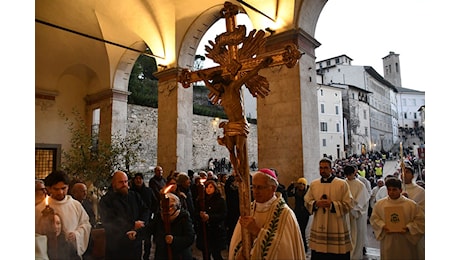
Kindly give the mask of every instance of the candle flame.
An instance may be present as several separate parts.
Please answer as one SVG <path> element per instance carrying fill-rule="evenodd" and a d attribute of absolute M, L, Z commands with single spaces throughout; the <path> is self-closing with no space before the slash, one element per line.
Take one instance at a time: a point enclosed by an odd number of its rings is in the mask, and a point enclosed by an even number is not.
<path fill-rule="evenodd" d="M 208 180 L 204 178 L 200 178 L 200 182 L 203 186 L 204 184 L 204 183 Z"/>
<path fill-rule="evenodd" d="M 48 206 L 49 205 L 48 200 L 49 196 L 47 195 L 46 194 L 45 201 L 45 205 Z"/>
<path fill-rule="evenodd" d="M 173 184 L 171 184 L 167 186 L 164 191 L 164 194 L 168 193 L 171 188 L 172 188 Z"/>

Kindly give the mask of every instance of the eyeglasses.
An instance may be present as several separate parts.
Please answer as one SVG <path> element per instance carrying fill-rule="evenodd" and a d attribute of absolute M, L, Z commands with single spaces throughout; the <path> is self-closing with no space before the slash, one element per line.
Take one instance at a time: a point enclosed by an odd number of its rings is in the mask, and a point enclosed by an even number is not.
<path fill-rule="evenodd" d="M 267 185 L 253 185 L 252 188 L 256 190 L 259 190 L 266 189 L 271 186 Z"/>
<path fill-rule="evenodd" d="M 35 189 L 35 192 L 41 191 L 46 192 L 46 188 L 38 188 L 40 189 Z"/>

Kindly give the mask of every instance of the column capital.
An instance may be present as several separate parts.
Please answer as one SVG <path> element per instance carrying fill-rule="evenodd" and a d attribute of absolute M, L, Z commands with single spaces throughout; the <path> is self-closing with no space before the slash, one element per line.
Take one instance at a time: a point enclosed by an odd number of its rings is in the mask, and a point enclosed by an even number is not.
<path fill-rule="evenodd" d="M 172 68 L 166 68 L 161 71 L 155 72 L 154 75 L 159 81 L 159 82 L 173 80 L 171 79 L 176 79 L 178 78 L 180 73 L 182 70 L 176 67 Z"/>
<path fill-rule="evenodd" d="M 85 98 L 87 105 L 92 105 L 101 101 L 107 99 L 111 98 L 116 100 L 121 101 L 127 102 L 128 95 L 132 94 L 130 93 L 132 92 L 113 89 L 107 89 L 100 92 L 94 94 L 88 95 Z"/>
<path fill-rule="evenodd" d="M 292 43 L 298 46 L 299 50 L 300 51 L 314 57 L 314 50 L 321 45 L 317 40 L 302 29 L 293 29 L 280 33 L 276 33 L 271 36 L 267 38 L 266 46 L 266 50 L 269 51 L 276 49 L 283 48 L 288 43 Z"/>

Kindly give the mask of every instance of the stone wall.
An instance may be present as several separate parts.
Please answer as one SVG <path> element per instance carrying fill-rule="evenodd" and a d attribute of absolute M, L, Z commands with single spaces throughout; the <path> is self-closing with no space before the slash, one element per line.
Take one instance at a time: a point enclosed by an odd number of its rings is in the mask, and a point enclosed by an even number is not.
<path fill-rule="evenodd" d="M 158 136 L 157 132 L 158 120 L 158 110 L 154 108 L 128 104 L 128 132 L 137 129 L 142 136 L 140 147 L 140 162 L 132 168 L 135 171 L 147 173 L 153 172 L 153 168 L 157 165 L 157 148 Z M 229 163 L 229 153 L 226 147 L 222 146 L 217 143 L 217 137 L 223 135 L 221 128 L 214 129 L 213 124 L 214 118 L 205 116 L 193 115 L 193 156 L 193 160 L 190 165 L 192 170 L 197 171 L 203 169 L 207 169 L 208 162 L 210 158 L 216 158 L 220 161 L 223 157 Z M 257 162 L 258 151 L 257 150 L 257 125 L 250 124 L 250 132 L 247 140 L 248 146 L 248 151 L 249 163 Z M 178 169 L 176 170 L 187 172 L 188 169 Z"/>

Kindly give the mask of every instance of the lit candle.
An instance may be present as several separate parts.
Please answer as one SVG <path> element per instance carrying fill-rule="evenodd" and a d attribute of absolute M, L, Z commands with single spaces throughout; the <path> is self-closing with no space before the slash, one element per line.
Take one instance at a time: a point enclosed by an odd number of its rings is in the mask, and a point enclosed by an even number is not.
<path fill-rule="evenodd" d="M 45 201 L 45 205 L 48 206 L 49 206 L 49 204 L 48 200 L 49 196 L 47 195 L 46 194 Z"/>
<path fill-rule="evenodd" d="M 173 186 L 173 184 L 171 184 L 167 186 L 164 190 L 164 194 L 167 194 L 169 191 Z"/>
<path fill-rule="evenodd" d="M 166 234 L 169 235 L 171 234 L 170 220 L 169 209 L 169 198 L 167 194 L 172 187 L 174 185 L 172 184 L 170 185 L 169 185 L 164 189 L 162 203 L 162 217 Z M 169 243 L 168 245 L 167 243 L 168 260 L 172 260 L 172 249 Z"/>
<path fill-rule="evenodd" d="M 200 209 L 201 211 L 205 211 L 205 185 L 204 183 L 208 180 L 204 178 L 201 178 L 200 181 L 200 186 L 201 186 L 199 190 L 199 199 L 198 197 L 200 204 Z"/>
<path fill-rule="evenodd" d="M 201 216 L 201 212 L 205 212 L 205 182 L 208 180 L 205 178 L 201 178 L 200 180 L 201 188 L 200 186 L 198 197 L 200 209 L 200 214 Z M 207 256 L 208 256 L 208 249 L 207 234 L 207 230 L 206 225 L 204 220 L 202 219 L 203 238 L 204 242 L 204 255 Z M 207 260 L 210 258 L 206 257 L 205 260 Z"/>

